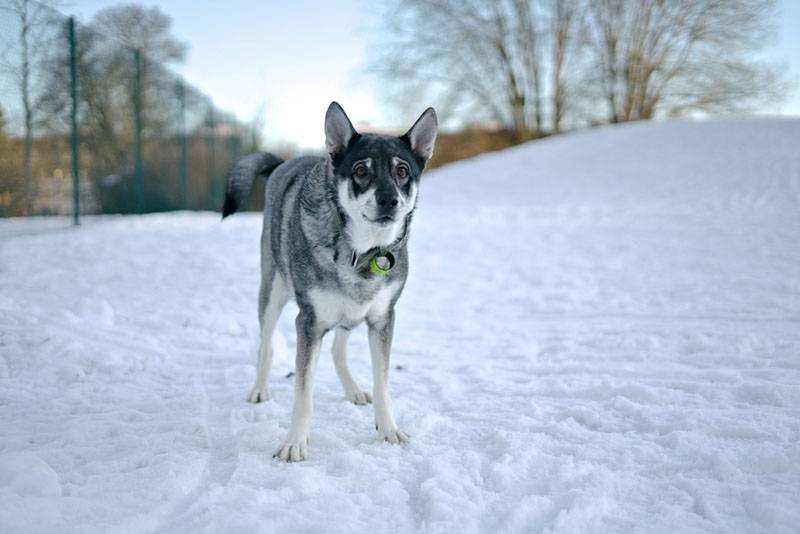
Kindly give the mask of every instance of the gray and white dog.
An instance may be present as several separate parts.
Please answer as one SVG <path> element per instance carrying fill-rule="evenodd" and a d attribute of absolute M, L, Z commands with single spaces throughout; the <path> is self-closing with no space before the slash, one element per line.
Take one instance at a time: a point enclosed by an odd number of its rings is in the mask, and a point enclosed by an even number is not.
<path fill-rule="evenodd" d="M 344 388 L 346 398 L 358 405 L 373 402 L 376 426 L 380 438 L 394 444 L 407 442 L 408 436 L 398 428 L 393 415 L 388 384 L 389 360 L 395 319 L 394 308 L 404 286 L 408 270 L 407 242 L 409 227 L 416 203 L 420 176 L 433 151 L 437 130 L 437 114 L 429 107 L 407 133 L 399 137 L 357 133 L 341 106 L 334 101 L 328 108 L 325 119 L 327 157 L 300 157 L 285 162 L 269 153 L 249 155 L 233 165 L 228 177 L 223 218 L 235 212 L 244 202 L 257 176 L 268 178 L 261 244 L 261 282 L 258 306 L 261 336 L 255 384 L 248 399 L 253 403 L 269 399 L 268 381 L 272 360 L 271 337 L 281 310 L 292 296 L 300 309 L 296 321 L 297 343 L 295 385 L 291 427 L 283 445 L 274 454 L 285 461 L 302 461 L 307 455 L 314 378 L 322 337 L 334 329 L 333 353 L 335 368 Z M 348 371 L 346 345 L 351 330 L 366 320 L 373 372 L 373 396 L 361 390 Z"/>

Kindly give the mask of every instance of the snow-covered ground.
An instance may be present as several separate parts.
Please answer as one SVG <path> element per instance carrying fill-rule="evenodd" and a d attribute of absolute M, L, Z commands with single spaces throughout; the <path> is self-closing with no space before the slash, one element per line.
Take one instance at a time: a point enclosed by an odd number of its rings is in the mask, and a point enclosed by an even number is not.
<path fill-rule="evenodd" d="M 329 356 L 320 361 L 309 461 L 286 465 L 270 457 L 287 431 L 291 410 L 294 308 L 288 307 L 278 327 L 272 401 L 255 406 L 244 401 L 255 373 L 259 215 L 243 213 L 221 223 L 217 215 L 184 213 L 135 217 L 88 218 L 78 230 L 47 220 L 0 221 L 0 532 L 443 532 L 721 532 L 799 532 L 800 525 L 800 120 L 753 119 L 625 125 L 550 139 L 449 166 L 427 175 L 411 237 L 412 273 L 399 305 L 391 380 L 398 423 L 414 437 L 405 448 L 377 442 L 370 409 L 345 401 Z M 364 388 L 371 384 L 364 328 L 351 338 L 351 366 Z"/>

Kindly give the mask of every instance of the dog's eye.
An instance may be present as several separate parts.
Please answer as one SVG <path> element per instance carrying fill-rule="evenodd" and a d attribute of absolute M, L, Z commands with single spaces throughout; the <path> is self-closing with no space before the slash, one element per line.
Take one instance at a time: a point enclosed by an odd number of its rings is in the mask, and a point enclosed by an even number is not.
<path fill-rule="evenodd" d="M 408 181 L 409 173 L 408 168 L 402 165 L 399 165 L 396 170 L 396 176 L 398 181 L 400 185 L 404 185 Z"/>
<path fill-rule="evenodd" d="M 365 182 L 368 176 L 369 172 L 368 167 L 364 164 L 359 164 L 354 167 L 353 173 L 353 177 L 360 183 Z"/>

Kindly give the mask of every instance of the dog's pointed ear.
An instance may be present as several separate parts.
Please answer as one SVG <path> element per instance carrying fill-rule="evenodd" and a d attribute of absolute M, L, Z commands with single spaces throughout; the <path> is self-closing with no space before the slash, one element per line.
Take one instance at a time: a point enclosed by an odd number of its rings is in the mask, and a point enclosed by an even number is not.
<path fill-rule="evenodd" d="M 432 156 L 438 128 L 438 119 L 435 111 L 432 107 L 428 107 L 421 115 L 407 133 L 401 137 L 407 142 L 414 153 L 425 161 L 429 160 Z"/>
<path fill-rule="evenodd" d="M 343 109 L 338 103 L 334 101 L 330 104 L 326 113 L 325 121 L 326 148 L 328 153 L 332 155 L 339 154 L 346 148 L 352 139 L 357 133 Z"/>

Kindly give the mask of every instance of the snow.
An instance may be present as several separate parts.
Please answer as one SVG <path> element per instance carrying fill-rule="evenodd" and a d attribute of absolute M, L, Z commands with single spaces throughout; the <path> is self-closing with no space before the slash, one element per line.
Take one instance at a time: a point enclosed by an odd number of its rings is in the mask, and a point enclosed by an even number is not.
<path fill-rule="evenodd" d="M 319 363 L 309 461 L 286 465 L 270 458 L 288 430 L 292 398 L 293 308 L 287 309 L 277 327 L 271 401 L 257 405 L 244 402 L 256 372 L 259 214 L 239 214 L 221 224 L 216 214 L 177 213 L 136 217 L 91 217 L 77 230 L 65 219 L 0 220 L 0 532 L 5 532 L 636 532 L 799 532 L 800 518 L 800 230 L 800 119 L 728 119 L 631 124 L 552 138 L 448 166 L 426 176 L 411 236 L 412 275 L 399 303 L 391 380 L 396 416 L 413 441 L 404 448 L 377 442 L 370 408 L 346 402 L 329 356 Z M 370 387 L 366 335 L 362 327 L 351 338 L 350 364 L 362 387 Z"/>

